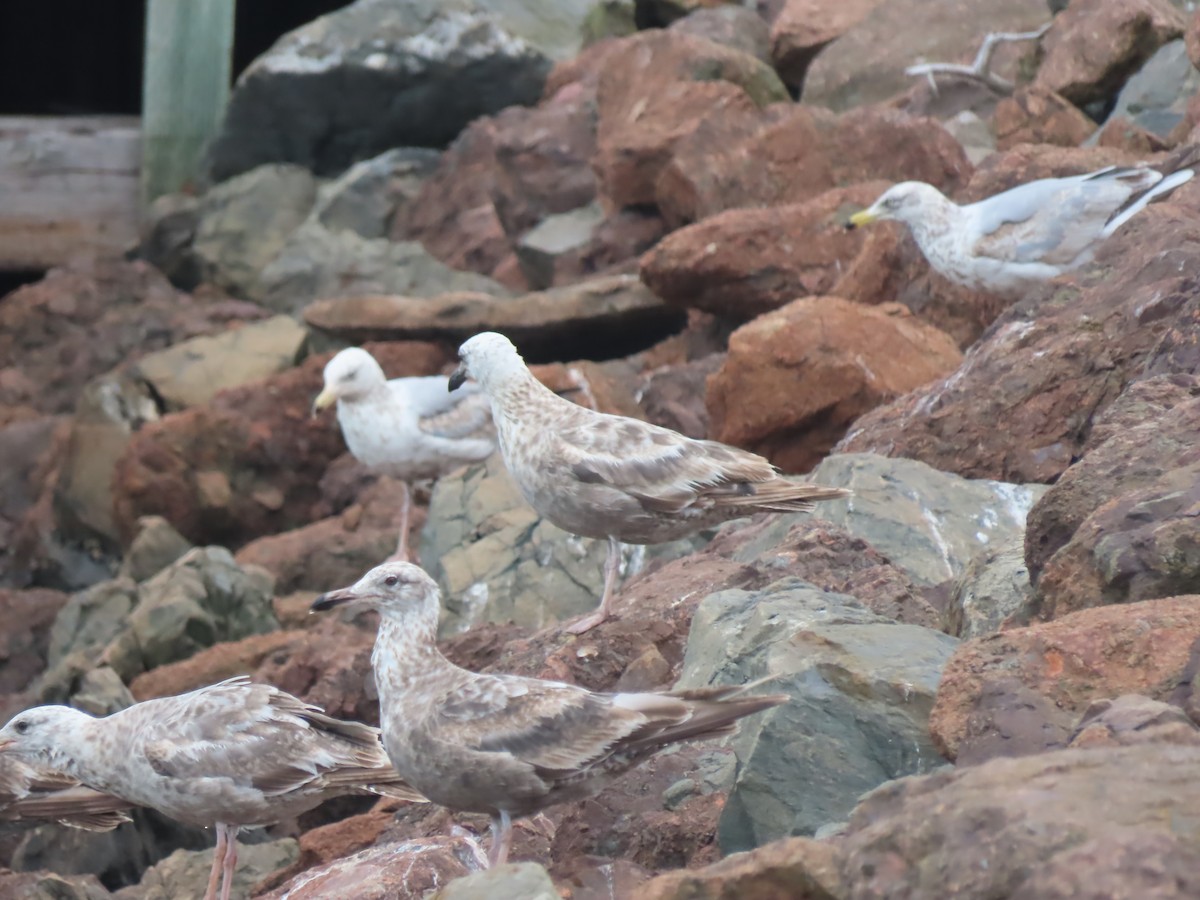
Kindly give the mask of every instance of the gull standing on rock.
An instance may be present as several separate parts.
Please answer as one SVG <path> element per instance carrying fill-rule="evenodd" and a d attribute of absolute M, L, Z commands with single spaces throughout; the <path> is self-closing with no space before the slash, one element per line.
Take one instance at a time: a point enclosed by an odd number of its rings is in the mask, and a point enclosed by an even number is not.
<path fill-rule="evenodd" d="M 1111 166 L 1084 175 L 1036 180 L 963 207 L 956 204 L 931 185 L 921 182 L 903 182 L 888 189 L 872 206 L 849 217 L 849 229 L 883 219 L 905 222 L 930 265 L 949 280 L 966 287 L 1012 297 L 1038 284 L 1090 262 L 1097 246 L 1152 201 L 1163 198 L 1193 177 L 1193 169 L 1181 169 L 1166 175 L 1146 166 L 1124 167 Z"/>
<path fill-rule="evenodd" d="M 476 390 L 460 395 L 448 395 L 446 376 L 411 377 L 388 380 L 378 362 L 363 348 L 348 348 L 335 355 L 324 368 L 324 388 L 313 402 L 314 415 L 336 401 L 337 418 L 347 445 L 354 457 L 379 472 L 399 479 L 403 486 L 403 499 L 399 515 L 400 537 L 394 559 L 407 559 L 411 481 L 436 478 L 456 468 L 488 457 L 495 449 L 490 410 L 486 397 Z"/>
<path fill-rule="evenodd" d="M 416 802 L 425 800 L 398 777 L 382 747 L 379 729 L 326 716 L 317 708 L 275 688 L 238 677 L 182 695 L 144 701 L 101 719 L 66 706 L 38 706 L 15 715 L 0 731 L 0 759 L 10 755 L 32 766 L 51 769 L 132 805 L 150 807 L 184 824 L 216 828 L 217 842 L 205 900 L 213 900 L 223 871 L 222 900 L 229 898 L 237 855 L 236 835 L 240 827 L 270 824 L 305 812 L 329 798 L 350 793 L 376 793 Z"/>
<path fill-rule="evenodd" d="M 787 695 L 744 696 L 747 685 L 656 693 L 596 693 L 575 685 L 519 676 L 477 674 L 454 665 L 440 653 L 436 641 L 440 601 L 437 583 L 414 564 L 395 562 L 378 566 L 349 588 L 325 593 L 312 604 L 315 612 L 355 603 L 379 611 L 381 620 L 371 660 L 379 693 L 384 746 L 398 773 L 433 802 L 454 810 L 488 813 L 492 818 L 491 866 L 505 863 L 512 838 L 512 817 L 528 816 L 555 804 L 590 797 L 626 771 L 672 743 L 732 734 L 738 719 L 788 700 Z"/>
<path fill-rule="evenodd" d="M 680 539 L 703 528 L 761 511 L 796 512 L 811 510 L 813 502 L 848 497 L 848 491 L 783 478 L 769 461 L 755 454 L 713 441 L 692 439 L 665 428 L 631 418 L 595 412 L 557 396 L 532 375 L 508 338 L 487 331 L 468 340 L 460 348 L 461 365 L 450 378 L 450 389 L 457 389 L 469 375 L 477 381 L 491 402 L 501 453 L 524 498 L 538 513 L 562 529 L 581 536 L 608 539 L 604 588 L 599 610 L 568 628 L 572 633 L 582 633 L 610 617 L 622 543 L 653 544 Z"/>

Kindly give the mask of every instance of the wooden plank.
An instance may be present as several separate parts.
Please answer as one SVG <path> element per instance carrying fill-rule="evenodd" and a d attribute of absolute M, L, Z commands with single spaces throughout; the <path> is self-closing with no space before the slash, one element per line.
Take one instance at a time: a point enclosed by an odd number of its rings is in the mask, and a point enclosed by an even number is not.
<path fill-rule="evenodd" d="M 231 74 L 235 0 L 148 0 L 143 77 L 143 142 L 142 199 L 147 204 L 162 194 L 178 192 L 195 179 L 206 145 L 217 132 L 229 97 Z"/>
<path fill-rule="evenodd" d="M 140 134 L 137 117 L 8 117 L 0 116 L 0 270 L 39 270 L 62 264 L 74 256 L 121 252 L 136 239 L 139 219 L 139 180 Z"/>

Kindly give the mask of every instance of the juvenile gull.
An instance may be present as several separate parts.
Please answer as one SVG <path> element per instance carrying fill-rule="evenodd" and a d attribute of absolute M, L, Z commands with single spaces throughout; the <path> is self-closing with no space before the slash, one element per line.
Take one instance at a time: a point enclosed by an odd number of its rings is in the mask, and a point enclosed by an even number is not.
<path fill-rule="evenodd" d="M 382 748 L 379 729 L 335 719 L 283 691 L 238 677 L 182 695 L 145 701 L 101 719 L 65 706 L 39 706 L 15 715 L 0 731 L 0 757 L 11 755 L 28 764 L 61 772 L 87 786 L 135 805 L 150 807 L 185 824 L 216 828 L 217 842 L 205 900 L 214 898 L 223 871 L 222 900 L 229 898 L 237 855 L 236 836 L 240 827 L 268 824 L 303 813 L 329 798 L 349 793 L 378 793 L 418 802 L 423 799 L 399 778 Z"/>
<path fill-rule="evenodd" d="M 449 395 L 445 376 L 412 377 L 387 380 L 383 370 L 371 354 L 360 348 L 348 348 L 335 355 L 324 368 L 324 387 L 313 403 L 314 414 L 336 402 L 338 421 L 350 451 L 358 460 L 382 473 L 399 479 L 403 486 L 403 500 L 399 516 L 400 536 L 395 558 L 407 558 L 410 486 L 413 481 L 436 478 L 462 465 L 486 458 L 496 449 L 487 397 L 477 391 Z"/>
<path fill-rule="evenodd" d="M 519 676 L 476 674 L 452 664 L 437 649 L 436 638 L 440 602 L 437 584 L 416 565 L 394 561 L 374 568 L 350 588 L 325 593 L 312 604 L 315 612 L 353 603 L 379 610 L 381 623 L 371 659 L 379 692 L 384 746 L 398 773 L 432 801 L 454 810 L 488 813 L 492 818 L 491 866 L 504 863 L 510 847 L 512 817 L 531 815 L 554 804 L 591 797 L 615 778 L 668 745 L 687 739 L 703 739 L 733 733 L 737 719 L 786 701 L 787 695 L 741 696 L 747 685 L 658 693 L 596 693 L 574 685 Z"/>
<path fill-rule="evenodd" d="M 1192 169 L 1181 169 L 1166 175 L 1145 166 L 1104 168 L 1084 175 L 1036 180 L 966 206 L 956 205 L 933 186 L 920 182 L 905 182 L 892 186 L 870 207 L 851 216 L 848 228 L 880 220 L 896 220 L 906 223 L 930 265 L 949 280 L 970 288 L 1010 297 L 1092 260 L 1096 246 L 1152 201 L 1163 198 L 1193 177 Z"/>
<path fill-rule="evenodd" d="M 461 365 L 449 379 L 452 391 L 472 376 L 490 399 L 502 455 L 509 471 L 527 502 L 556 526 L 580 536 L 608 539 L 604 589 L 599 610 L 567 629 L 580 634 L 610 617 L 622 543 L 651 544 L 677 540 L 706 527 L 761 511 L 796 512 L 810 510 L 813 502 L 847 497 L 848 491 L 783 478 L 766 458 L 713 441 L 691 439 L 673 431 L 635 419 L 595 412 L 557 396 L 531 374 L 511 342 L 500 334 L 485 332 L 466 341 L 460 348 Z"/>
<path fill-rule="evenodd" d="M 114 796 L 82 786 L 78 780 L 63 773 L 36 767 L 12 755 L 0 755 L 0 821 L 19 822 L 32 820 L 53 821 L 63 825 L 94 831 L 108 831 L 131 819 L 124 813 L 133 805 Z"/>

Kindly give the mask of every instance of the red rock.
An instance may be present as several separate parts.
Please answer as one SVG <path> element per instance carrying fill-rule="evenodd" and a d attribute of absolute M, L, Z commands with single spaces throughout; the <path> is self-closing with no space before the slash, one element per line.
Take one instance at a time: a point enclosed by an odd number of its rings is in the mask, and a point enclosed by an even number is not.
<path fill-rule="evenodd" d="M 6 721 L 14 713 L 29 705 L 28 699 L 20 696 L 46 668 L 50 630 L 59 611 L 68 599 L 67 594 L 41 587 L 24 590 L 0 589 L 0 616 L 6 624 L 3 639 L 0 643 L 0 717 Z"/>
<path fill-rule="evenodd" d="M 1165 140 L 1153 133 L 1139 126 L 1122 116 L 1112 116 L 1106 122 L 1101 131 L 1097 144 L 1102 147 L 1108 147 L 1135 154 L 1147 154 L 1160 152 L 1175 144 L 1169 140 Z"/>
<path fill-rule="evenodd" d="M 321 371 L 331 354 L 310 358 L 297 368 L 253 384 L 220 392 L 209 405 L 169 415 L 139 430 L 116 465 L 113 487 L 114 520 L 123 540 L 128 541 L 136 531 L 136 520 L 142 515 L 162 515 L 193 544 L 217 543 L 238 546 L 263 535 L 273 534 L 309 523 L 320 493 L 319 482 L 328 465 L 345 450 L 333 416 L 311 417 L 311 401 L 321 387 Z M 446 350 L 436 345 L 410 341 L 393 346 L 367 345 L 376 353 L 389 376 L 433 374 L 447 361 Z"/>
<path fill-rule="evenodd" d="M 620 40 L 620 46 L 606 57 L 598 86 L 597 154 L 593 162 L 603 199 L 614 208 L 655 203 L 655 184 L 676 143 L 696 128 L 700 120 L 695 110 L 707 110 L 709 115 L 741 114 L 753 107 L 787 99 L 786 92 L 769 66 L 749 55 L 713 42 L 674 31 L 647 31 Z"/>
<path fill-rule="evenodd" d="M 819 900 L 845 896 L 846 886 L 839 871 L 839 855 L 833 844 L 801 837 L 776 841 L 746 853 L 739 853 L 701 869 L 667 873 L 649 881 L 639 890 L 639 900 L 724 900 L 731 897 L 740 900 Z"/>
<path fill-rule="evenodd" d="M 180 694 L 254 670 L 270 656 L 277 654 L 290 654 L 308 638 L 308 632 L 301 630 L 289 630 L 249 636 L 238 641 L 220 643 L 199 651 L 189 658 L 157 667 L 134 677 L 129 684 L 130 693 L 138 701 Z"/>
<path fill-rule="evenodd" d="M 955 369 L 963 359 L 951 337 L 913 318 L 906 308 L 895 305 L 868 307 L 833 296 L 800 299 L 741 327 L 732 334 L 726 359 L 720 370 L 709 378 L 707 400 L 713 438 L 763 454 L 785 472 L 810 472 L 861 414 Z"/>
<path fill-rule="evenodd" d="M 393 240 L 417 240 L 433 256 L 455 269 L 491 274 L 512 250 L 494 207 L 491 193 L 495 177 L 495 154 L 496 128 L 494 117 L 483 117 L 472 122 L 443 154 L 436 170 L 423 184 L 416 198 L 404 208 L 392 223 L 389 236 Z"/>
<path fill-rule="evenodd" d="M 0 470 L 0 584 L 26 584 L 39 564 L 48 562 L 48 549 L 39 538 L 37 523 L 33 519 L 35 506 L 44 495 L 48 500 L 56 468 L 66 448 L 69 421 L 63 416 L 36 416 L 28 418 L 21 418 L 0 427 L 0 457 L 4 462 Z"/>
<path fill-rule="evenodd" d="M 843 226 L 850 213 L 869 204 L 887 187 L 887 183 L 872 182 L 829 191 L 808 203 L 762 209 L 736 209 L 717 214 L 669 235 L 642 259 L 641 277 L 654 293 L 670 304 L 700 309 L 738 321 L 747 320 L 803 296 L 827 294 L 838 277 L 843 260 L 855 257 L 865 239 L 860 231 L 847 231 Z"/>
<path fill-rule="evenodd" d="M 325 866 L 337 860 L 371 847 L 392 822 L 393 813 L 381 808 L 387 801 L 368 812 L 359 814 L 305 831 L 299 838 L 300 856 L 295 863 L 270 875 L 255 887 L 255 895 L 273 890 L 282 886 L 302 872 L 320 866 Z"/>
<path fill-rule="evenodd" d="M 784 82 L 800 95 L 803 89 L 804 77 L 811 62 L 823 48 L 868 17 L 884 0 L 786 0 L 771 27 L 771 60 Z"/>
<path fill-rule="evenodd" d="M 46 413 L 70 412 L 82 387 L 92 379 L 137 356 L 195 336 L 220 332 L 232 322 L 265 318 L 269 312 L 253 304 L 220 297 L 190 296 L 175 290 L 159 272 L 144 262 L 103 259 L 51 271 L 43 280 L 22 286 L 0 302 L 0 406 L 26 405 Z"/>
<path fill-rule="evenodd" d="M 1142 212 L 1098 248 L 1096 264 L 1036 290 L 1001 316 L 968 355 L 956 374 L 866 414 L 839 448 L 855 452 L 877 452 L 918 459 L 938 468 L 963 475 L 1019 482 L 1052 482 L 1080 455 L 1092 420 L 1117 398 L 1126 384 L 1153 364 L 1155 372 L 1187 371 L 1196 349 L 1186 338 L 1194 327 L 1191 271 L 1200 264 L 1200 191 L 1187 184 L 1169 199 Z M 1025 165 L 1040 156 L 1033 148 L 1017 148 L 1013 167 L 982 167 L 976 179 L 1002 190 L 1014 169 L 1039 174 L 1073 155 L 1093 164 L 1102 154 L 1053 148 L 1038 165 Z"/>
<path fill-rule="evenodd" d="M 1109 100 L 1160 46 L 1183 35 L 1186 25 L 1183 14 L 1167 0 L 1072 0 L 1064 11 L 1058 15 L 1042 41 L 1043 56 L 1034 83 L 1053 92 L 1078 105 Z"/>
<path fill-rule="evenodd" d="M 692 133 L 680 140 L 657 182 L 656 198 L 666 220 L 675 227 L 729 209 L 805 202 L 832 188 L 868 181 L 922 180 L 952 192 L 971 176 L 972 167 L 959 143 L 935 121 L 881 106 L 860 108 L 838 116 L 817 108 L 796 104 L 774 105 L 761 111 L 744 107 L 703 114 Z"/>
<path fill-rule="evenodd" d="M 1200 10 L 1193 13 L 1187 24 L 1184 36 L 1187 53 L 1194 67 L 1200 70 Z"/>
<path fill-rule="evenodd" d="M 1051 144 L 1074 147 L 1083 143 L 1096 129 L 1095 123 L 1079 109 L 1061 96 L 1039 84 L 1021 86 L 1011 97 L 1004 98 L 997 104 L 993 119 L 993 128 L 998 149 L 1005 150 L 1022 143 L 1039 144 Z"/>
<path fill-rule="evenodd" d="M 1113 404 L 1096 418 L 1079 461 L 1072 465 L 1032 508 L 1028 516 L 1025 543 L 1025 557 L 1033 582 L 1037 584 L 1048 561 L 1070 542 L 1080 527 L 1101 507 L 1129 493 L 1149 488 L 1168 472 L 1200 462 L 1200 452 L 1194 440 L 1200 424 L 1200 376 L 1180 374 L 1159 376 L 1131 383 Z"/>
<path fill-rule="evenodd" d="M 696 439 L 706 439 L 709 434 L 709 417 L 705 399 L 707 378 L 719 370 L 724 361 L 724 353 L 714 353 L 699 359 L 662 367 L 648 374 L 640 402 L 648 420 Z"/>
<path fill-rule="evenodd" d="M 930 731 L 941 753 L 962 765 L 996 757 L 1022 755 L 1066 745 L 1078 719 L 1094 700 L 1133 693 L 1164 701 L 1178 686 L 1200 633 L 1200 596 L 1186 596 L 1099 608 L 1069 614 L 1055 621 L 1014 629 L 961 644 L 946 665 L 930 720 Z"/>
<path fill-rule="evenodd" d="M 1080 525 L 1069 542 L 1047 561 L 1036 586 L 1042 617 L 1054 619 L 1072 611 L 1114 603 L 1125 603 L 1171 596 L 1194 588 L 1200 576 L 1200 545 L 1194 524 L 1200 511 L 1200 462 L 1167 471 L 1147 487 L 1126 492 L 1096 510 Z"/>
<path fill-rule="evenodd" d="M 276 591 L 282 594 L 299 590 L 326 591 L 352 583 L 368 570 L 384 561 L 395 549 L 398 537 L 397 516 L 400 507 L 402 487 L 399 482 L 384 477 L 367 489 L 356 502 L 338 515 L 278 534 L 262 537 L 242 547 L 235 557 L 240 564 L 254 564 L 267 569 L 275 577 Z M 410 519 L 414 546 L 424 518 L 423 509 L 414 506 Z"/>

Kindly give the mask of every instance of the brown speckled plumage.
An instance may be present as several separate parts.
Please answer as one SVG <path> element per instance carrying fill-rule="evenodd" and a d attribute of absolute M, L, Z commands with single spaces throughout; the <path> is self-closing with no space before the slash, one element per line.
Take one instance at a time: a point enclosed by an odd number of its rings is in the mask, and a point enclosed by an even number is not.
<path fill-rule="evenodd" d="M 53 821 L 63 825 L 94 831 L 108 831 L 131 819 L 124 813 L 132 804 L 111 795 L 83 786 L 78 780 L 63 773 L 31 765 L 10 754 L 0 754 L 0 821 L 9 822 L 38 821 Z"/>
<path fill-rule="evenodd" d="M 456 810 L 488 812 L 496 824 L 493 863 L 506 854 L 509 816 L 529 815 L 554 804 L 590 797 L 619 775 L 671 743 L 732 733 L 736 719 L 781 703 L 785 696 L 742 696 L 743 686 L 665 693 L 598 693 L 570 684 L 516 676 L 477 674 L 453 665 L 435 645 L 440 596 L 435 582 L 416 565 L 390 562 L 374 569 L 348 589 L 326 593 L 313 604 L 316 611 L 347 603 L 360 603 L 379 610 L 382 619 L 372 659 L 379 694 L 384 745 L 398 772 L 432 801 Z"/>
<path fill-rule="evenodd" d="M 491 402 L 500 448 L 509 471 L 529 505 L 560 528 L 585 537 L 609 539 L 610 547 L 601 612 L 583 624 L 590 627 L 607 616 L 616 570 L 617 542 L 652 544 L 679 539 L 703 528 L 761 511 L 798 512 L 810 510 L 815 502 L 843 498 L 850 492 L 784 478 L 764 457 L 717 442 L 692 439 L 656 425 L 579 406 L 556 395 L 533 377 L 511 343 L 500 334 L 482 333 L 465 342 L 459 350 L 462 363 L 457 380 L 468 374 L 477 380 Z"/>
<path fill-rule="evenodd" d="M 301 813 L 332 797 L 355 792 L 378 793 L 410 800 L 424 799 L 401 780 L 389 763 L 376 728 L 338 720 L 280 690 L 239 677 L 178 696 L 147 700 L 101 719 L 64 706 L 39 706 L 16 715 L 0 731 L 0 752 L 33 766 L 64 773 L 90 788 L 139 806 L 147 806 L 186 824 L 218 828 L 218 846 L 208 897 L 214 893 L 222 857 L 226 876 L 222 897 L 227 900 L 239 826 L 269 824 Z"/>

